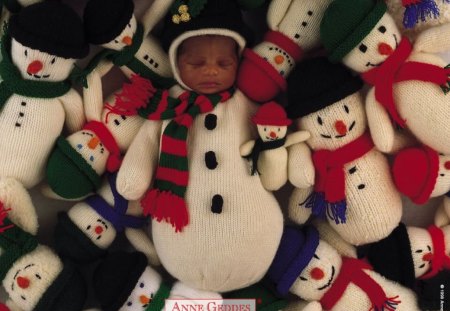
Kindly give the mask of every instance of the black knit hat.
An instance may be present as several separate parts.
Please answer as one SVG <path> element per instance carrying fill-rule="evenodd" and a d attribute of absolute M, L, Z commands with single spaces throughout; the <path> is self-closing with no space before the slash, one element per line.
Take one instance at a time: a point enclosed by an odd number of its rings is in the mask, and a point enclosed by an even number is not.
<path fill-rule="evenodd" d="M 148 264 L 146 256 L 140 252 L 132 252 L 132 253 L 121 251 L 110 254 L 99 264 L 94 273 L 93 285 L 96 296 L 100 303 L 103 311 L 118 311 L 126 301 L 135 287 L 141 275 Z"/>
<path fill-rule="evenodd" d="M 389 236 L 377 242 L 370 244 L 366 255 L 368 260 L 373 267 L 375 271 L 389 279 L 399 283 L 404 286 L 410 288 L 414 288 L 415 284 L 415 278 L 414 265 L 411 250 L 411 246 L 406 227 L 402 222 L 396 227 Z"/>
<path fill-rule="evenodd" d="M 253 38 L 252 32 L 243 20 L 242 13 L 237 0 L 207 0 L 195 0 L 193 1 L 175 1 L 165 19 L 165 23 L 161 39 L 164 50 L 168 51 L 171 44 L 178 36 L 188 31 L 210 28 L 227 29 L 235 32 L 239 34 L 250 44 Z M 187 8 L 187 13 L 190 19 L 184 22 L 180 12 L 183 12 L 183 8 Z"/>
<path fill-rule="evenodd" d="M 54 236 L 55 249 L 62 258 L 73 260 L 74 262 L 81 263 L 88 263 L 106 255 L 106 250 L 101 249 L 90 240 L 73 222 L 68 216 L 66 212 L 60 212 L 58 215 L 58 221 L 55 227 Z"/>
<path fill-rule="evenodd" d="M 41 298 L 37 304 L 33 311 L 58 311 L 62 310 L 67 311 L 78 311 L 82 310 L 86 300 L 87 294 L 86 284 L 81 274 L 72 264 L 65 262 L 63 269 Z"/>
<path fill-rule="evenodd" d="M 87 39 L 90 43 L 98 45 L 104 44 L 111 41 L 119 35 L 125 28 L 129 22 L 133 14 L 134 8 L 134 4 L 132 0 L 90 0 L 87 4 L 84 10 L 84 14 L 83 18 L 85 31 Z"/>
<path fill-rule="evenodd" d="M 353 75 L 347 68 L 340 64 L 331 64 L 324 56 L 303 61 L 293 70 L 288 79 L 288 105 L 286 109 L 289 118 L 294 119 L 316 112 L 341 100 L 346 97 L 362 89 L 363 83 L 359 77 Z"/>
<path fill-rule="evenodd" d="M 21 10 L 22 6 L 18 1 L 19 0 L 3 0 L 3 5 L 12 13 L 17 13 Z"/>
<path fill-rule="evenodd" d="M 25 46 L 60 57 L 80 59 L 85 57 L 89 51 L 89 46 L 84 37 L 83 25 L 79 16 L 68 6 L 58 2 L 48 1 L 34 4 L 24 8 L 17 14 L 12 16 L 9 23 L 9 30 L 12 37 Z"/>

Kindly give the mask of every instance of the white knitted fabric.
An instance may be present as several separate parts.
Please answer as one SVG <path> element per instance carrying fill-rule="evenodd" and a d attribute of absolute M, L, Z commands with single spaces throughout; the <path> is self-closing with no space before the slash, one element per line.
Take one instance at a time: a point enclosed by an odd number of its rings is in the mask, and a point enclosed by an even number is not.
<path fill-rule="evenodd" d="M 341 269 L 342 264 L 342 260 L 337 251 L 325 242 L 320 240 L 314 256 L 301 273 L 294 284 L 290 287 L 290 292 L 308 301 L 319 301 L 327 291 L 329 287 L 333 285 Z M 364 270 L 370 277 L 382 287 L 387 297 L 396 297 L 401 303 L 397 305 L 395 310 L 400 311 L 419 311 L 419 307 L 417 306 L 415 294 L 409 289 L 403 287 L 394 282 L 388 280 L 373 271 L 368 270 Z M 369 310 L 372 306 L 367 294 L 354 284 L 350 283 L 346 288 L 341 298 L 330 311 L 351 310 Z M 314 278 L 310 275 L 313 269 L 320 269 L 323 273 L 323 277 L 319 278 Z M 329 281 L 330 285 L 323 289 L 319 289 L 326 285 Z"/>
<path fill-rule="evenodd" d="M 6 102 L 0 114 L 0 130 L 2 134 L 0 138 L 0 176 L 7 176 L 17 178 L 27 188 L 32 187 L 42 180 L 47 159 L 56 139 L 62 131 L 65 122 L 70 133 L 80 129 L 84 122 L 84 115 L 81 97 L 72 89 L 60 98 L 49 99 L 29 98 L 13 94 Z M 67 78 L 76 59 L 66 59 L 28 48 L 13 39 L 12 46 L 12 60 L 19 70 L 23 78 L 44 81 L 61 81 Z M 27 73 L 28 64 L 39 59 L 43 64 L 43 68 L 37 74 L 42 78 L 30 77 Z"/>
<path fill-rule="evenodd" d="M 402 119 L 406 120 L 406 126 L 421 142 L 442 153 L 450 154 L 450 141 L 446 138 L 450 137 L 450 125 L 448 121 L 450 117 L 450 109 L 447 98 L 439 85 L 413 80 L 395 83 L 393 89 L 394 99 L 398 112 Z M 386 12 L 372 31 L 360 42 L 366 46 L 365 53 L 360 49 L 360 43 L 343 58 L 343 63 L 355 71 L 362 73 L 371 69 L 378 64 L 382 63 L 388 56 L 379 53 L 378 48 L 379 43 L 385 43 L 395 49 L 401 38 L 400 32 L 391 16 Z M 369 92 L 366 100 L 368 121 L 375 144 L 382 152 L 390 152 L 397 149 L 402 144 L 396 134 L 393 124 L 384 108 L 376 101 L 373 87 Z M 450 42 L 445 40 L 450 32 L 450 25 L 443 25 L 439 36 L 428 37 L 426 31 L 418 37 L 412 53 L 407 60 L 432 64 L 443 68 L 448 64 L 436 55 L 430 54 L 429 52 L 437 53 L 435 43 L 442 51 L 450 47 Z M 380 26 L 384 26 L 384 32 L 380 31 Z M 434 34 L 437 30 L 433 29 Z"/>
<path fill-rule="evenodd" d="M 394 185 L 386 157 L 374 148 L 363 156 L 344 165 L 345 173 L 345 196 L 347 204 L 346 223 L 337 224 L 327 217 L 329 224 L 346 241 L 355 245 L 360 245 L 377 241 L 389 235 L 400 221 L 402 213 L 402 205 L 401 198 Z M 314 150 L 334 150 L 347 144 L 364 134 L 367 130 L 366 118 L 361 94 L 357 92 L 325 108 L 296 120 L 299 129 L 309 131 L 312 137 L 306 143 Z M 291 195 L 289 205 L 289 217 L 297 223 L 302 224 L 307 221 L 311 214 L 311 208 L 305 208 L 302 204 L 313 190 L 315 172 L 311 157 L 303 144 L 293 146 L 289 150 L 289 177 L 292 184 L 297 187 Z M 338 134 L 335 123 L 340 121 L 344 123 L 347 130 L 344 137 L 337 138 Z"/>
<path fill-rule="evenodd" d="M 406 29 L 403 24 L 403 20 L 404 16 L 405 8 L 402 3 L 402 0 L 386 0 L 387 7 L 390 14 L 394 19 L 398 27 L 402 33 L 406 35 L 412 39 L 415 39 L 419 33 L 432 27 L 438 26 L 442 24 L 446 24 L 450 22 L 450 5 L 447 1 L 439 0 L 434 1 L 439 10 L 439 15 L 437 18 L 431 17 L 427 17 L 425 21 L 419 20 L 417 24 L 412 28 Z"/>
<path fill-rule="evenodd" d="M 63 269 L 63 264 L 57 255 L 49 248 L 40 244 L 35 250 L 19 258 L 10 269 L 2 282 L 3 287 L 13 302 L 24 311 L 31 311 L 35 306 L 45 292 Z M 18 287 L 17 278 L 22 277 L 29 280 L 29 286 L 25 288 Z"/>

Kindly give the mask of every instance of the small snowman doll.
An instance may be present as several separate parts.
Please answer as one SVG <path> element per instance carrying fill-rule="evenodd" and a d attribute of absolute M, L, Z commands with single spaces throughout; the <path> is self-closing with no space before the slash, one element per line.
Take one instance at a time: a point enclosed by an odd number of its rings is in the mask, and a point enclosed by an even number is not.
<path fill-rule="evenodd" d="M 267 22 L 270 29 L 264 36 L 264 40 L 252 49 L 246 49 L 243 54 L 243 59 L 239 68 L 237 84 L 241 91 L 254 101 L 263 102 L 273 99 L 281 91 L 286 91 L 287 84 L 286 79 L 297 63 L 302 58 L 304 53 L 316 49 L 320 46 L 320 22 L 327 7 L 332 0 L 318 0 L 314 1 L 302 0 L 272 0 L 267 13 Z"/>
<path fill-rule="evenodd" d="M 317 230 L 313 227 L 306 226 L 301 230 L 297 228 L 289 227 L 285 228 L 277 253 L 267 275 L 269 280 L 273 282 L 279 294 L 286 296 L 291 293 L 305 300 L 321 304 L 323 310 L 335 311 L 340 310 L 386 310 L 409 311 L 420 311 L 413 291 L 387 279 L 372 270 L 371 266 L 363 260 L 345 257 L 341 257 L 335 249 L 319 238 Z"/>
<path fill-rule="evenodd" d="M 56 2 L 43 2 L 28 6 L 12 17 L 9 24 L 8 33 L 1 41 L 3 58 L 0 63 L 0 74 L 3 80 L 0 85 L 0 148 L 0 177 L 8 176 L 16 178 L 27 188 L 31 188 L 41 181 L 44 176 L 45 164 L 58 136 L 62 132 L 64 123 L 70 132 L 80 130 L 85 120 L 81 97 L 70 85 L 67 80 L 76 60 L 87 55 L 89 46 L 84 39 L 82 22 L 75 12 L 67 6 Z"/>
<path fill-rule="evenodd" d="M 386 11 L 386 4 L 382 1 L 363 0 L 359 1 L 345 0 L 336 0 L 331 3 L 324 15 L 321 25 L 321 38 L 332 62 L 342 62 L 348 67 L 361 74 L 363 79 L 374 87 L 369 90 L 366 100 L 368 122 L 375 145 L 383 152 L 391 152 L 399 149 L 403 144 L 395 125 L 408 129 L 421 142 L 439 152 L 450 155 L 450 124 L 447 119 L 450 113 L 449 97 L 447 96 L 450 68 L 445 68 L 448 63 L 435 54 L 449 49 L 448 34 L 450 30 L 450 24 L 439 26 L 439 35 L 427 31 L 420 33 L 413 45 L 407 38 L 402 36 L 393 19 Z M 335 27 L 339 23 L 343 27 Z"/>
<path fill-rule="evenodd" d="M 139 116 L 138 111 L 125 110 L 123 107 L 137 106 L 146 107 L 147 99 L 154 90 L 150 81 L 133 74 L 130 83 L 124 83 L 123 87 L 108 98 L 105 104 L 101 102 L 97 104 L 87 97 L 85 102 L 87 114 L 90 115 L 90 120 L 84 125 L 83 129 L 72 134 L 66 138 L 60 136 L 49 158 L 46 169 L 47 185 L 43 187 L 43 192 L 46 196 L 59 199 L 77 199 L 85 197 L 98 189 L 101 183 L 101 177 L 106 171 L 111 172 L 117 171 L 122 161 L 122 155 L 128 148 L 145 120 Z"/>
<path fill-rule="evenodd" d="M 332 64 L 324 58 L 317 58 L 300 63 L 289 79 L 287 114 L 295 121 L 299 129 L 308 131 L 312 136 L 303 144 L 298 144 L 289 148 L 289 180 L 296 188 L 291 196 L 289 206 L 289 217 L 297 223 L 304 224 L 311 215 L 326 218 L 335 231 L 346 241 L 354 245 L 360 245 L 376 241 L 389 235 L 400 221 L 402 213 L 401 195 L 395 189 L 387 159 L 374 145 L 368 130 L 363 98 L 360 92 L 362 81 L 343 66 L 339 64 Z"/>
<path fill-rule="evenodd" d="M 146 254 L 150 263 L 154 265 L 159 265 L 159 261 L 153 246 L 145 230 L 148 223 L 147 218 L 142 216 L 142 210 L 138 201 L 127 201 L 116 190 L 116 174 L 108 174 L 97 194 L 89 197 L 82 202 L 78 203 L 67 212 L 61 212 L 58 216 L 58 221 L 56 225 L 54 234 L 55 248 L 62 258 L 81 263 L 90 263 L 103 256 L 119 234 L 123 233 L 132 245 L 138 250 Z"/>
<path fill-rule="evenodd" d="M 252 122 L 256 124 L 259 137 L 257 140 L 250 140 L 241 146 L 240 151 L 242 156 L 252 161 L 251 175 L 258 173 L 265 189 L 272 191 L 277 190 L 285 184 L 288 178 L 287 169 L 287 150 L 286 148 L 294 144 L 302 142 L 309 138 L 309 134 L 305 131 L 301 131 L 291 134 L 286 137 L 287 131 L 287 127 L 293 122 L 287 118 L 286 113 L 282 107 L 275 102 L 270 102 L 261 106 L 252 118 Z"/>
<path fill-rule="evenodd" d="M 193 299 L 221 299 L 220 294 L 187 288 L 180 282 L 170 285 L 163 282 L 161 276 L 153 268 L 149 266 L 145 254 L 138 252 L 129 253 L 122 251 L 111 253 L 103 260 L 102 260 L 94 272 L 93 279 L 93 285 L 95 294 L 101 306 L 103 311 L 159 311 L 164 309 L 166 299 L 186 298 Z"/>
<path fill-rule="evenodd" d="M 427 228 L 411 227 L 400 224 L 388 237 L 368 246 L 368 250 L 366 254 L 366 258 L 373 267 L 375 271 L 387 278 L 411 289 L 415 289 L 418 295 L 418 301 L 421 309 L 426 310 L 438 310 L 442 301 L 446 307 L 450 302 L 450 297 L 446 294 L 450 293 L 450 246 L 450 226 L 446 226 L 442 228 L 432 225 Z M 445 289 L 444 301 L 439 295 L 442 289 Z"/>
<path fill-rule="evenodd" d="M 83 278 L 78 270 L 70 263 L 61 261 L 54 251 L 46 246 L 39 244 L 35 235 L 37 231 L 37 216 L 30 198 L 13 199 L 7 196 L 2 186 L 0 190 L 2 200 L 0 204 L 0 279 L 5 290 L 9 297 L 6 303 L 11 310 L 18 311 L 81 311 L 85 301 L 87 293 Z"/>

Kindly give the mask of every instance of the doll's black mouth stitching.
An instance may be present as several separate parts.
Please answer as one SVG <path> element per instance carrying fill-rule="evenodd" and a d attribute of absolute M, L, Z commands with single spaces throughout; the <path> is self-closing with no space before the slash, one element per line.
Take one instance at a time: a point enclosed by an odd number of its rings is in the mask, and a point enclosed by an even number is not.
<path fill-rule="evenodd" d="M 335 270 L 334 266 L 332 266 L 332 271 L 331 276 L 328 282 L 323 286 L 319 288 L 318 289 L 318 290 L 322 290 L 330 286 L 333 280 L 334 280 Z"/>

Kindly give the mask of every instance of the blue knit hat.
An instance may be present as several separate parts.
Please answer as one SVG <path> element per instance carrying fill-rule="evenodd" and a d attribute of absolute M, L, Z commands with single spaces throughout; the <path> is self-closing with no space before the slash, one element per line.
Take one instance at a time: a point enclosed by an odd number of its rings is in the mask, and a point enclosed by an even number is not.
<path fill-rule="evenodd" d="M 286 226 L 284 230 L 278 250 L 267 274 L 269 280 L 273 282 L 279 294 L 286 296 L 289 292 L 290 288 L 304 269 L 309 263 L 313 257 L 316 249 L 319 243 L 319 233 L 314 227 L 310 226 L 303 227 L 303 230 L 297 227 Z"/>

